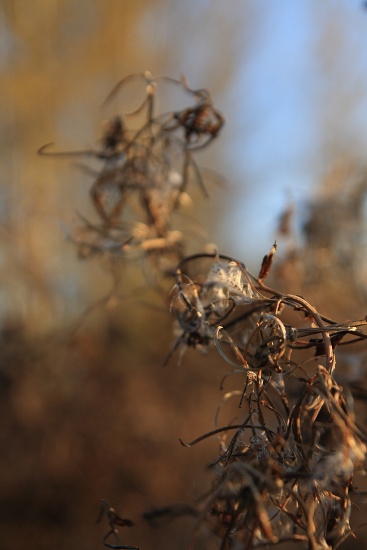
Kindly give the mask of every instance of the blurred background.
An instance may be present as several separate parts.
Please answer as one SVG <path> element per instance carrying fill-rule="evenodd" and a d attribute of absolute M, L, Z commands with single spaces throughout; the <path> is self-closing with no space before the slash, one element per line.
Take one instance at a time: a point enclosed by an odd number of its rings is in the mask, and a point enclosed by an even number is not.
<path fill-rule="evenodd" d="M 227 369 L 214 355 L 205 357 L 189 350 L 179 368 L 175 357 L 166 369 L 161 368 L 174 339 L 167 303 L 128 294 L 120 303 L 96 306 L 110 286 L 110 274 L 99 257 L 80 260 L 64 229 L 74 226 L 78 211 L 87 216 L 92 212 L 89 195 L 91 179 L 71 158 L 44 158 L 36 155 L 39 147 L 53 141 L 55 150 L 68 151 L 96 147 L 106 118 L 136 109 L 139 89 L 119 93 L 107 107 L 102 104 L 115 84 L 126 75 L 148 70 L 155 76 L 186 77 L 193 88 L 207 88 L 227 121 L 220 136 L 194 158 L 211 176 L 206 183 L 211 197 L 206 200 L 197 188 L 188 189 L 193 199 L 188 215 L 200 229 L 190 245 L 192 251 L 201 251 L 207 242 L 215 242 L 220 252 L 239 258 L 255 273 L 276 238 L 280 247 L 273 276 L 282 289 L 305 295 L 322 313 L 341 320 L 366 316 L 366 286 L 367 8 L 363 2 L 351 0 L 208 1 L 204 0 L 77 0 L 0 1 L 0 410 L 1 548 L 101 548 L 107 525 L 96 525 L 100 499 L 107 499 L 125 516 L 137 522 L 121 542 L 147 548 L 184 548 L 187 525 L 170 526 L 161 531 L 149 531 L 139 516 L 145 509 L 170 503 L 193 501 L 209 487 L 211 478 L 206 466 L 218 452 L 215 439 L 188 450 L 179 445 L 178 436 L 188 441 L 212 428 L 216 404 L 221 396 L 218 383 Z M 353 382 L 362 378 L 365 353 L 360 349 L 355 357 L 342 357 L 343 375 Z M 357 544 L 367 548 L 367 534 L 361 530 Z M 134 272 L 126 274 L 126 288 L 131 288 Z"/>

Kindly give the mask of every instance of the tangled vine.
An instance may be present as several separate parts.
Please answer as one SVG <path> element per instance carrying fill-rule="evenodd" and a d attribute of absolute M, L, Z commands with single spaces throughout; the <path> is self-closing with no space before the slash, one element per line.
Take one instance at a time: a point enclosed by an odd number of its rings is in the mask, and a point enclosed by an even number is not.
<path fill-rule="evenodd" d="M 219 427 L 183 446 L 189 447 L 213 435 L 219 438 L 220 453 L 212 466 L 216 474 L 216 479 L 201 511 L 195 536 L 198 537 L 202 523 L 209 523 L 213 532 L 222 539 L 220 549 L 241 548 L 259 548 L 288 541 L 305 542 L 305 547 L 315 550 L 337 547 L 351 532 L 349 524 L 354 472 L 363 469 L 366 455 L 366 436 L 356 424 L 351 396 L 334 379 L 337 347 L 351 344 L 366 339 L 366 319 L 354 322 L 338 323 L 322 315 L 302 297 L 290 294 L 283 294 L 265 285 L 264 278 L 270 266 L 275 249 L 265 256 L 259 278 L 252 276 L 241 262 L 227 256 L 211 254 L 197 254 L 182 260 L 177 269 L 172 309 L 181 333 L 173 349 L 189 346 L 206 348 L 213 343 L 220 355 L 232 368 L 228 375 L 238 375 L 244 379 L 243 389 L 227 392 L 222 402 L 235 398 L 244 411 L 242 421 L 230 425 Z"/>

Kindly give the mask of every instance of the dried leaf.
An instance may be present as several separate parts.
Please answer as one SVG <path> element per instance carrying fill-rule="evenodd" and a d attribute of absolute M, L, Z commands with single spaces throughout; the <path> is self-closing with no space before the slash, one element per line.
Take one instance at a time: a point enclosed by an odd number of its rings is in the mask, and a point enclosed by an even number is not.
<path fill-rule="evenodd" d="M 277 244 L 275 241 L 273 245 L 269 254 L 265 255 L 263 259 L 259 275 L 259 280 L 262 281 L 268 276 L 273 260 L 273 258 L 277 249 Z"/>

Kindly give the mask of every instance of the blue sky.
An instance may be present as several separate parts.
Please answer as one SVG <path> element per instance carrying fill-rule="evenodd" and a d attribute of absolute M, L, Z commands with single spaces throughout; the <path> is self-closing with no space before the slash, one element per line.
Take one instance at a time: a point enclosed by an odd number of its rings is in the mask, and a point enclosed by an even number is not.
<path fill-rule="evenodd" d="M 230 14 L 221 13 L 227 27 L 233 23 L 232 49 L 218 40 L 218 47 L 224 48 L 225 55 L 236 55 L 231 85 L 220 99 L 228 123 L 221 138 L 225 142 L 224 163 L 228 168 L 230 192 L 225 200 L 227 217 L 223 219 L 224 243 L 227 251 L 244 259 L 248 257 L 256 263 L 270 247 L 274 239 L 277 220 L 288 200 L 295 201 L 302 219 L 302 205 L 310 198 L 322 176 L 337 157 L 345 157 L 364 162 L 364 153 L 367 149 L 367 13 L 360 2 L 349 0 L 282 0 L 275 2 L 258 0 L 242 3 L 229 2 Z M 194 32 L 186 57 L 199 48 Z M 207 2 L 201 2 L 201 19 L 208 21 L 206 17 Z M 207 53 L 213 50 L 203 44 L 204 55 L 199 59 L 208 63 Z M 248 30 L 249 6 L 254 26 Z M 245 42 L 246 31 L 250 37 Z"/>
<path fill-rule="evenodd" d="M 235 141 L 235 156 L 242 161 L 237 164 L 235 173 L 238 198 L 235 205 L 231 205 L 231 219 L 235 226 L 242 229 L 237 232 L 239 242 L 234 243 L 235 249 L 259 259 L 272 244 L 277 217 L 289 200 L 297 200 L 307 194 L 311 183 L 311 172 L 305 168 L 315 154 L 316 127 L 312 122 L 312 88 L 313 72 L 312 55 L 313 21 L 309 2 L 297 1 L 291 2 L 268 3 L 255 38 L 251 57 L 246 59 L 238 85 L 246 90 L 246 98 L 241 117 L 237 120 L 238 137 Z M 241 139 L 241 131 L 246 130 L 244 123 L 245 119 L 250 119 L 250 128 L 246 136 L 246 144 Z M 241 193 L 241 178 L 245 179 L 243 192 Z M 253 239 L 251 232 L 258 238 Z"/>
<path fill-rule="evenodd" d="M 224 78 L 229 84 L 213 97 L 215 103 L 224 112 L 227 122 L 217 143 L 213 144 L 214 158 L 205 154 L 201 157 L 227 176 L 229 189 L 220 201 L 222 211 L 218 213 L 217 234 L 212 236 L 228 253 L 257 264 L 273 243 L 277 219 L 289 200 L 295 201 L 302 219 L 302 205 L 310 198 L 322 176 L 339 156 L 363 161 L 367 145 L 367 12 L 358 0 L 227 0 L 201 0 L 182 2 L 175 0 L 162 0 L 166 9 L 158 11 L 155 2 L 142 19 L 140 39 L 152 42 L 152 61 L 159 67 L 166 65 L 168 73 L 184 72 L 195 85 L 206 86 L 215 93 Z"/>

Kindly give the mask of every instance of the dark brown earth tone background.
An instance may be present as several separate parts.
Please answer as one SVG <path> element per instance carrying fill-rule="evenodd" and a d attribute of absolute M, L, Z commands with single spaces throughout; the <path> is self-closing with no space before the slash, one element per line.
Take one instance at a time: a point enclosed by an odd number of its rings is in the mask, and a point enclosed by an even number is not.
<path fill-rule="evenodd" d="M 205 2 L 97 0 L 2 0 L 0 7 L 0 527 L 0 550 L 82 550 L 101 549 L 107 523 L 96 524 L 101 499 L 106 499 L 123 515 L 137 524 L 121 532 L 121 541 L 148 550 L 183 550 L 189 538 L 190 520 L 184 519 L 157 530 L 146 526 L 141 514 L 153 507 L 176 503 L 192 503 L 210 487 L 212 477 L 208 465 L 217 456 L 218 442 L 212 438 L 188 450 L 180 445 L 179 436 L 187 442 L 213 428 L 215 409 L 221 397 L 220 380 L 229 368 L 214 352 L 206 356 L 189 349 L 179 366 L 176 355 L 164 369 L 162 365 L 174 340 L 168 301 L 149 291 L 130 295 L 137 276 L 134 265 L 123 275 L 127 299 L 85 312 L 109 290 L 110 278 L 102 259 L 79 260 L 74 246 L 65 237 L 65 228 L 74 225 L 77 213 L 92 214 L 88 191 L 92 180 L 69 159 L 43 159 L 36 152 L 45 143 L 54 142 L 59 150 L 75 150 L 96 145 L 104 119 L 135 107 L 137 88 L 120 95 L 105 110 L 100 105 L 121 77 L 142 71 L 178 78 L 185 73 L 193 87 L 207 87 L 227 120 L 222 136 L 197 161 L 217 173 L 210 182 L 210 203 L 194 187 L 190 217 L 198 220 L 197 230 L 189 239 L 189 250 L 199 250 L 208 242 L 215 242 L 223 253 L 235 255 L 256 271 L 276 236 L 281 244 L 272 282 L 304 296 L 325 314 L 340 320 L 363 318 L 366 314 L 365 212 L 367 136 L 357 109 L 366 99 L 367 83 L 349 78 L 351 62 L 366 45 L 367 29 L 362 3 L 310 2 L 315 27 L 314 54 L 319 63 L 315 79 L 323 89 L 324 104 L 315 93 L 313 116 L 318 122 L 318 141 L 297 164 L 314 186 L 303 201 L 298 201 L 293 229 L 280 235 L 276 232 L 279 212 L 299 196 L 292 190 L 284 196 L 284 206 L 264 207 L 256 225 L 245 215 L 240 228 L 231 209 L 246 197 L 260 205 L 271 190 L 275 167 L 267 164 L 268 149 L 264 148 L 262 163 L 268 184 L 261 187 L 238 161 L 252 151 L 246 147 L 268 114 L 237 111 L 252 86 L 250 67 L 260 42 L 266 39 L 267 2 Z M 341 361 L 340 375 L 349 381 L 364 379 L 366 351 L 361 348 L 353 359 L 346 355 Z M 365 26 L 364 42 L 349 45 L 348 38 L 356 20 Z M 342 548 L 367 548 L 366 528 L 359 529 L 357 542 L 350 539 Z M 353 527 L 365 521 L 366 508 L 362 498 Z M 363 400 L 358 406 L 360 423 L 365 424 Z M 347 126 L 357 115 L 358 125 Z"/>

